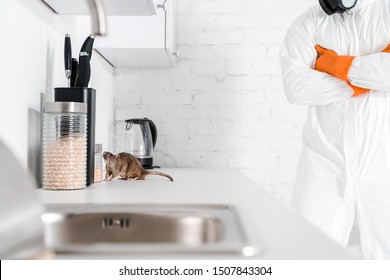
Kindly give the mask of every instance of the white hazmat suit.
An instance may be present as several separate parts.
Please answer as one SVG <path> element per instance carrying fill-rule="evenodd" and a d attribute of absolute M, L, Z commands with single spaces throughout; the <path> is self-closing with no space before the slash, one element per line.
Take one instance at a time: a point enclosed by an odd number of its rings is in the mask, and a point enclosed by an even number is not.
<path fill-rule="evenodd" d="M 347 13 L 327 16 L 318 4 L 296 19 L 288 31 L 280 53 L 280 59 L 285 90 L 288 99 L 292 104 L 309 104 L 307 121 L 303 130 L 303 144 L 292 205 L 301 211 L 305 217 L 342 245 L 347 245 L 355 218 L 359 228 L 363 257 L 367 259 L 390 259 L 390 53 L 380 53 L 390 42 L 390 0 L 358 0 L 357 6 Z M 346 82 L 325 73 L 314 70 L 317 57 L 316 44 L 340 54 L 356 56 L 349 71 L 348 78 L 352 85 L 372 89 L 367 93 L 353 98 L 354 91 Z"/>

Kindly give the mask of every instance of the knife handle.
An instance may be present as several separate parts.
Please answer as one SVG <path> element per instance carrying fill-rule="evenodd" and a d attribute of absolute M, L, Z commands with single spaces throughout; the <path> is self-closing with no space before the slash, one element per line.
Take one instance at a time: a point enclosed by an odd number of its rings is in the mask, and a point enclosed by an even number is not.
<path fill-rule="evenodd" d="M 94 40 L 95 36 L 92 34 L 88 36 L 84 42 L 80 50 L 80 54 L 81 52 L 85 52 L 89 54 L 89 60 L 91 60 L 93 49 Z"/>
<path fill-rule="evenodd" d="M 88 87 L 88 85 L 90 77 L 90 71 L 89 54 L 85 52 L 80 52 L 79 61 L 79 65 L 78 69 L 79 69 L 77 78 L 76 83 L 76 87 Z"/>
<path fill-rule="evenodd" d="M 71 39 L 69 34 L 67 34 L 65 35 L 64 48 L 64 56 L 65 74 L 67 79 L 70 79 L 71 75 L 72 63 L 72 56 L 71 43 Z"/>
<path fill-rule="evenodd" d="M 78 73 L 78 60 L 76 58 L 72 58 L 72 66 L 71 70 L 72 69 L 70 81 L 70 87 L 75 87 L 76 85 L 76 81 Z"/>

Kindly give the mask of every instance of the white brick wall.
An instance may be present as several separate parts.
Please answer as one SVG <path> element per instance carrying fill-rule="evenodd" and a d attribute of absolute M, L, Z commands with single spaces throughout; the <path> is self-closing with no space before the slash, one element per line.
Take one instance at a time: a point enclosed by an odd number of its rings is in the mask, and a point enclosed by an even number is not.
<path fill-rule="evenodd" d="M 301 144 L 301 129 L 306 117 L 306 108 L 288 104 L 283 93 L 278 57 L 279 49 L 287 28 L 295 17 L 311 6 L 317 4 L 318 0 L 301 0 L 297 1 L 285 0 L 274 1 L 256 0 L 177 0 L 177 43 L 181 59 L 173 69 L 116 69 L 116 127 L 117 153 L 120 149 L 124 127 L 123 120 L 129 118 L 148 117 L 156 123 L 159 135 L 155 153 L 155 163 L 162 166 L 235 168 L 243 171 L 286 203 L 290 201 Z"/>

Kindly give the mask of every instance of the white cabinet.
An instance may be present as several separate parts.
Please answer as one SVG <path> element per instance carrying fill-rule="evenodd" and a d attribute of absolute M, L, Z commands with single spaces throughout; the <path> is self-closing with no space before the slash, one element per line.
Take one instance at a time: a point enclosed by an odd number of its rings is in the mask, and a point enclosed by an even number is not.
<path fill-rule="evenodd" d="M 115 67 L 119 68 L 142 67 L 170 67 L 174 66 L 176 59 L 175 18 L 175 0 L 103 0 L 107 16 L 107 35 L 95 39 L 94 47 L 96 51 Z M 87 0 L 43 0 L 57 12 L 64 15 L 85 15 L 89 14 Z"/>
<path fill-rule="evenodd" d="M 138 16 L 133 17 L 107 16 L 107 36 L 95 38 L 95 50 L 98 52 L 115 67 L 121 68 L 136 67 L 172 67 L 175 63 L 176 44 L 175 39 L 175 4 L 174 0 L 158 0 L 160 5 L 155 16 L 148 17 Z"/>
<path fill-rule="evenodd" d="M 157 9 L 156 0 L 102 0 L 106 15 L 120 15 L 125 16 L 138 15 L 140 16 L 155 15 Z M 89 15 L 90 13 L 88 6 L 87 0 L 42 0 L 48 5 L 56 12 L 59 14 L 72 15 Z"/>

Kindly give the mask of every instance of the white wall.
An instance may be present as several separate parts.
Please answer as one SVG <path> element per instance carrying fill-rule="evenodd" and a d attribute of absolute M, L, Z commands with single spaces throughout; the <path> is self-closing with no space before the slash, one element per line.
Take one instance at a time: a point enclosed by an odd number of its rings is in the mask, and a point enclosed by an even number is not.
<path fill-rule="evenodd" d="M 71 33 L 73 54 L 77 58 L 81 45 L 90 32 L 89 20 L 71 17 L 63 17 L 55 14 L 39 0 L 0 0 L 0 80 L 0 138 L 12 151 L 20 161 L 26 170 L 31 168 L 33 172 L 37 174 L 40 139 L 40 120 L 41 102 L 53 101 L 53 88 L 67 85 L 64 72 L 63 55 L 64 34 Z M 97 114 L 96 143 L 102 143 L 106 147 L 111 147 L 110 129 L 113 132 L 113 68 L 96 54 L 92 58 L 92 69 L 91 86 L 97 89 Z"/>
<path fill-rule="evenodd" d="M 274 1 L 258 0 L 177 0 L 177 43 L 181 59 L 173 69 L 117 69 L 115 73 L 115 106 L 117 153 L 120 148 L 125 118 L 148 117 L 156 123 L 159 135 L 155 156 L 155 163 L 162 166 L 239 168 L 288 204 L 290 200 L 301 143 L 301 129 L 306 117 L 306 107 L 288 105 L 283 92 L 278 59 L 278 53 L 287 28 L 294 18 L 313 5 L 318 4 L 316 0 L 301 0 L 297 1 L 285 0 Z"/>

